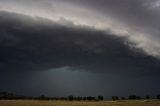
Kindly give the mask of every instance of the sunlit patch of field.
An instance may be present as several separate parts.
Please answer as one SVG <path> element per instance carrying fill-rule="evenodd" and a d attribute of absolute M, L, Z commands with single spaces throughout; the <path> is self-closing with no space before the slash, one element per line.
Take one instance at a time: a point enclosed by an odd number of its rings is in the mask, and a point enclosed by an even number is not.
<path fill-rule="evenodd" d="M 134 101 L 130 100 L 116 101 L 94 101 L 96 102 L 92 101 L 93 102 L 87 101 L 89 102 L 85 101 L 46 101 L 30 100 L 0 100 L 0 106 L 160 106 L 160 101 L 156 100 L 132 100 Z"/>

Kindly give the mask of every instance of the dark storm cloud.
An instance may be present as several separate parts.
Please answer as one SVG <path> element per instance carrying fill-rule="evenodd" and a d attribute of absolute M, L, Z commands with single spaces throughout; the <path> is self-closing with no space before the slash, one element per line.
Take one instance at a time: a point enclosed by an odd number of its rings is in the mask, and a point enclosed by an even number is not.
<path fill-rule="evenodd" d="M 143 49 L 147 54 L 160 58 L 160 42 L 159 44 L 160 36 L 159 38 L 160 33 L 159 29 L 160 25 L 159 19 L 160 17 L 159 13 L 160 9 L 159 10 L 160 1 L 158 0 L 117 0 L 99 0 L 99 2 L 97 2 L 97 0 L 62 0 L 44 0 L 46 1 L 38 0 L 13 0 L 12 2 L 9 0 L 3 0 L 1 1 L 0 2 L 0 9 L 3 10 L 27 15 L 43 17 L 50 19 L 64 17 L 67 19 L 74 21 L 72 22 L 74 23 L 87 25 L 95 27 L 99 29 L 106 30 L 111 30 L 113 34 L 118 35 L 123 35 L 128 37 L 130 41 L 134 42 L 136 43 L 135 47 L 138 48 Z"/>
<path fill-rule="evenodd" d="M 127 38 L 117 37 L 111 34 L 102 31 L 98 31 L 88 27 L 84 26 L 76 26 L 72 23 L 64 19 L 60 20 L 70 24 L 64 25 L 58 24 L 58 22 L 54 22 L 49 20 L 38 17 L 31 17 L 23 15 L 1 11 L 0 14 L 0 71 L 38 71 L 58 68 L 63 67 L 72 67 L 78 70 L 83 70 L 93 72 L 100 72 L 123 73 L 148 74 L 155 74 L 159 73 L 160 66 L 159 65 L 160 61 L 159 60 L 147 55 L 140 50 L 134 48 L 130 48 L 125 44 L 128 43 Z"/>

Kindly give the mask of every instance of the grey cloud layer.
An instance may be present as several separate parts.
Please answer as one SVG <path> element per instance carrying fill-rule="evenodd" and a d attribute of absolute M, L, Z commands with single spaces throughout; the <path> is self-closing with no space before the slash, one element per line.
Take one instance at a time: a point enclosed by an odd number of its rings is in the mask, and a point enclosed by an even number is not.
<path fill-rule="evenodd" d="M 4 12 L 0 12 L 0 51 L 1 49 L 0 56 L 0 71 L 36 71 L 52 69 L 63 67 L 72 67 L 79 70 L 83 70 L 93 72 L 103 72 L 120 73 L 124 73 L 129 72 L 127 73 L 151 74 L 155 74 L 159 73 L 160 66 L 159 65 L 160 61 L 159 60 L 145 54 L 141 50 L 137 49 L 132 50 L 123 42 L 127 42 L 127 38 L 117 37 L 111 34 L 101 31 L 97 31 L 92 29 L 88 27 L 80 26 L 73 26 L 75 25 L 69 26 L 61 25 L 56 22 L 41 18 L 37 17 L 33 18 L 28 16 L 12 13 Z"/>
<path fill-rule="evenodd" d="M 76 0 L 77 1 L 72 0 L 75 4 L 83 5 L 84 7 L 88 7 L 88 9 L 91 9 L 97 11 L 97 13 L 101 13 L 107 17 L 110 16 L 119 22 L 116 24 L 119 24 L 123 27 L 125 28 L 126 26 L 126 32 L 127 30 L 130 36 L 133 41 L 137 42 L 137 47 L 140 48 L 144 49 L 148 54 L 153 55 L 157 57 L 159 57 L 160 51 L 159 52 L 160 46 L 159 45 L 160 35 L 159 27 L 160 29 L 160 20 L 159 22 L 160 16 L 160 5 L 160 0 L 116 0 L 99 0 L 98 4 L 96 0 L 90 0 L 84 1 L 86 0 L 80 0 L 82 1 Z"/>
<path fill-rule="evenodd" d="M 138 25 L 142 25 L 144 27 L 146 24 L 148 27 L 152 27 L 157 25 L 159 26 L 160 24 L 158 20 L 160 15 L 158 10 L 160 10 L 159 8 L 154 6 L 155 5 L 159 3 L 160 3 L 160 1 L 158 0 L 117 0 L 99 0 L 98 4 L 97 1 L 98 0 L 86 0 L 88 1 L 83 0 L 79 1 L 80 0 L 74 0 L 71 2 L 74 2 L 78 4 L 84 4 L 86 7 L 89 6 L 89 8 L 95 9 L 97 11 L 102 13 L 107 16 L 108 15 L 115 15 L 118 19 L 123 20 L 123 22 L 127 23 L 131 25 L 131 24 Z M 67 0 L 70 1 L 72 0 Z M 154 9 L 152 8 L 155 7 Z M 155 11 L 156 10 L 158 11 Z M 152 25 L 154 26 L 151 26 Z"/>

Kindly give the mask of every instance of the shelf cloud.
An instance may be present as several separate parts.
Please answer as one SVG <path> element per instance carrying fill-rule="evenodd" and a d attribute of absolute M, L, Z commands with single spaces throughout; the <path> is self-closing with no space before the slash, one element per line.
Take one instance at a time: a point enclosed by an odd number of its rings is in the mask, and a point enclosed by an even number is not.
<path fill-rule="evenodd" d="M 92 72 L 100 72 L 123 73 L 136 73 L 143 74 L 158 73 L 159 68 L 159 59 L 144 52 L 143 49 L 136 48 L 136 43 L 130 42 L 128 36 L 121 36 L 113 34 L 110 30 L 106 31 L 96 29 L 88 26 L 80 25 L 76 25 L 72 22 L 64 18 L 58 21 L 54 21 L 39 17 L 33 17 L 25 15 L 3 11 L 0 11 L 0 45 L 1 51 L 0 56 L 1 60 L 0 62 L 1 66 L 0 67 L 2 71 L 37 71 L 41 71 L 60 68 L 65 67 L 70 67 L 76 70 L 80 70 Z M 65 23 L 67 24 L 60 24 Z"/>

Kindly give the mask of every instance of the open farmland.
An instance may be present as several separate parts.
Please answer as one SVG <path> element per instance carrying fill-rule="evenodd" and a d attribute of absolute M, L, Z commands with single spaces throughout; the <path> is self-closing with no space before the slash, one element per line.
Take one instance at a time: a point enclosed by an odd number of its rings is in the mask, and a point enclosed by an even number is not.
<path fill-rule="evenodd" d="M 0 106 L 160 106 L 160 101 L 156 100 L 131 100 L 115 101 L 102 101 L 96 102 L 98 101 L 94 102 L 95 101 L 90 102 L 76 101 L 46 101 L 30 100 L 1 100 L 0 102 Z"/>

